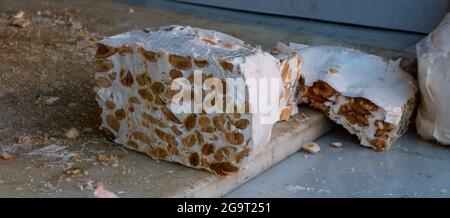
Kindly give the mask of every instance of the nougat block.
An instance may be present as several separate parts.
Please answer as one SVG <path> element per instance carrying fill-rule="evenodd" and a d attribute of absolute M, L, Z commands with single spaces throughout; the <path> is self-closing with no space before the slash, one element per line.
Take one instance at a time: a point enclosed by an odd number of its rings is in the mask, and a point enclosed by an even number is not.
<path fill-rule="evenodd" d="M 204 169 L 223 175 L 236 172 L 244 166 L 250 155 L 258 153 L 269 141 L 273 124 L 278 121 L 281 110 L 279 102 L 270 109 L 276 116 L 269 116 L 253 109 L 259 105 L 253 105 L 250 96 L 258 96 L 259 92 L 252 84 L 246 84 L 243 90 L 237 90 L 234 101 L 226 79 L 241 79 L 246 82 L 250 80 L 263 78 L 281 80 L 281 62 L 268 53 L 252 47 L 240 40 L 225 34 L 215 31 L 183 26 L 168 26 L 156 28 L 129 32 L 104 39 L 99 43 L 96 58 L 97 101 L 102 109 L 102 121 L 101 129 L 115 142 L 134 150 L 144 153 L 153 158 L 175 162 L 192 167 Z M 178 80 L 183 78 L 190 83 L 192 90 L 186 94 L 192 97 L 189 101 L 183 98 L 183 102 L 192 103 L 194 110 L 190 112 L 178 111 L 172 108 L 173 99 L 186 90 L 178 91 L 172 88 L 172 84 L 179 84 Z M 222 99 L 226 102 L 223 113 L 216 112 L 210 113 L 203 109 L 195 111 L 199 103 L 194 101 L 200 92 L 200 100 L 210 99 L 213 104 Z M 211 78 L 219 79 L 226 89 L 224 93 L 216 98 L 211 97 L 212 90 L 205 89 L 205 84 L 198 83 L 195 75 L 199 75 L 202 83 Z M 283 91 L 274 89 L 267 93 L 279 98 Z M 229 106 L 227 102 L 235 102 L 235 106 Z"/>
<path fill-rule="evenodd" d="M 298 103 L 305 103 L 324 112 L 333 121 L 342 126 L 352 134 L 358 135 L 361 145 L 380 151 L 388 149 L 394 142 L 406 132 L 411 121 L 411 117 L 417 102 L 416 96 L 418 91 L 416 81 L 399 67 L 400 60 L 394 61 L 388 60 L 353 49 L 333 46 L 306 46 L 292 42 L 289 46 L 298 53 L 303 61 L 300 77 L 298 99 Z"/>

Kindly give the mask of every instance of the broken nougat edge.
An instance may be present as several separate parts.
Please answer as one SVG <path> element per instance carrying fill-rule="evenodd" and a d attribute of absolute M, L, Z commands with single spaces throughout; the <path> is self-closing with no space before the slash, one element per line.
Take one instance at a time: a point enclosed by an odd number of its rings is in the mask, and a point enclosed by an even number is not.
<path fill-rule="evenodd" d="M 289 48 L 284 46 L 282 43 L 277 43 L 276 48 L 270 53 L 280 61 L 280 73 L 283 85 L 282 90 L 282 94 L 280 97 L 280 105 L 281 111 L 279 120 L 284 121 L 289 120 L 290 117 L 298 113 L 298 101 L 297 103 L 298 88 L 300 76 L 300 71 L 302 63 L 301 57 Z"/>
<path fill-rule="evenodd" d="M 320 75 L 311 85 L 305 85 L 305 78 L 312 68 L 304 71 L 302 69 L 299 87 L 299 103 L 307 103 L 312 107 L 318 109 L 327 114 L 330 119 L 341 125 L 352 134 L 356 134 L 360 140 L 361 145 L 372 148 L 378 151 L 386 150 L 400 138 L 407 130 L 411 122 L 411 118 L 417 103 L 417 87 L 412 78 L 404 72 L 401 72 L 397 62 L 390 62 L 385 64 L 387 68 L 395 68 L 392 73 L 404 74 L 404 82 L 408 84 L 402 87 L 407 94 L 407 99 L 403 99 L 403 103 L 394 109 L 387 111 L 382 107 L 363 97 L 346 96 L 338 91 L 330 84 L 322 80 Z M 339 66 L 324 66 L 318 69 L 325 71 L 325 77 L 339 76 Z M 358 55 L 366 55 L 358 51 L 348 50 L 342 48 L 338 48 L 350 53 L 354 52 Z M 304 58 L 300 52 L 305 65 L 307 65 L 308 58 Z M 297 51 L 307 47 L 300 45 Z M 397 125 L 391 122 L 397 119 Z M 396 117 L 399 113 L 401 113 L 400 118 Z M 351 77 L 347 80 L 357 79 Z M 294 43 L 293 48 L 297 48 Z M 334 55 L 341 55 L 339 53 Z"/>
<path fill-rule="evenodd" d="M 120 37 L 128 37 L 128 35 L 119 35 L 108 40 L 119 40 L 116 44 L 103 40 L 99 45 L 96 56 L 97 101 L 102 109 L 102 116 L 103 122 L 101 128 L 109 138 L 126 147 L 144 153 L 153 158 L 177 162 L 195 168 L 205 169 L 223 176 L 235 172 L 242 168 L 249 155 L 256 152 L 268 143 L 273 124 L 257 125 L 254 114 L 249 113 L 219 114 L 175 114 L 170 110 L 168 103 L 175 93 L 169 91 L 167 87 L 176 77 L 185 77 L 192 81 L 193 69 L 207 69 L 203 72 L 211 72 L 211 75 L 203 75 L 203 81 L 210 76 L 222 77 L 245 77 L 245 72 L 240 72 L 242 67 L 252 63 L 249 59 L 262 59 L 266 62 L 274 62 L 268 68 L 273 69 L 275 74 L 277 60 L 268 54 L 249 49 L 238 40 L 236 44 L 230 36 L 223 42 L 223 46 L 233 49 L 232 55 L 225 58 L 203 57 L 197 57 L 168 53 L 162 50 L 144 49 L 140 43 L 133 43 L 125 44 Z M 201 41 L 209 46 L 219 42 L 212 37 L 216 34 L 201 29 L 191 28 L 193 36 L 197 33 L 212 36 L 208 38 L 204 37 Z M 248 112 L 251 106 L 248 102 L 241 102 L 240 106 Z M 161 29 L 166 32 L 181 27 L 175 26 Z M 246 65 L 242 63 L 243 59 L 247 60 Z M 151 31 L 137 34 L 145 34 Z"/>
<path fill-rule="evenodd" d="M 398 126 L 386 122 L 382 119 L 377 119 L 381 114 L 385 114 L 386 111 L 372 102 L 364 98 L 358 97 L 351 97 L 343 96 L 324 81 L 318 80 L 311 86 L 304 85 L 301 94 L 301 102 L 309 104 L 310 106 L 323 112 L 333 121 L 341 125 L 351 133 L 357 135 L 360 140 L 361 145 L 372 148 L 378 151 L 387 150 L 393 144 L 408 130 L 413 112 L 416 105 L 416 98 L 411 98 L 401 107 L 403 112 Z"/>

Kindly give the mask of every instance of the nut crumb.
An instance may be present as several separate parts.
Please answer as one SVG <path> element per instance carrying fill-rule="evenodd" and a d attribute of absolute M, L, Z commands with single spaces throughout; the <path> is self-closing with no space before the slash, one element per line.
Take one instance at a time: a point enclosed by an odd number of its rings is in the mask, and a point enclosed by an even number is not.
<path fill-rule="evenodd" d="M 12 18 L 15 19 L 20 19 L 24 17 L 25 13 L 25 12 L 21 10 L 19 11 L 18 11 L 12 15 Z"/>
<path fill-rule="evenodd" d="M 18 19 L 14 19 L 11 24 L 13 26 L 21 28 L 25 28 L 31 26 L 32 24 L 30 19 L 22 18 Z"/>
<path fill-rule="evenodd" d="M 64 174 L 69 175 L 74 175 L 79 173 L 80 171 L 80 169 L 66 169 L 68 170 L 64 171 Z"/>
<path fill-rule="evenodd" d="M 332 147 L 339 148 L 343 146 L 343 144 L 339 142 L 332 142 L 331 145 Z"/>
<path fill-rule="evenodd" d="M 60 97 L 54 96 L 45 96 L 40 99 L 44 102 L 44 103 L 48 105 L 52 105 L 53 104 L 59 100 L 60 100 Z"/>
<path fill-rule="evenodd" d="M 83 128 L 82 131 L 84 133 L 88 132 L 92 132 L 94 130 L 92 128 L 86 127 L 87 128 Z M 97 142 L 91 142 L 94 144 L 99 143 Z"/>
<path fill-rule="evenodd" d="M 4 152 L 0 153 L 0 159 L 7 160 L 14 158 L 15 157 L 11 154 L 7 152 Z"/>
<path fill-rule="evenodd" d="M 105 188 L 104 189 L 104 184 L 101 182 L 99 182 L 99 183 L 93 194 L 93 197 L 96 198 L 118 198 L 118 196 L 114 193 L 110 191 Z"/>
<path fill-rule="evenodd" d="M 77 129 L 75 128 L 71 128 L 71 129 L 67 131 L 64 135 L 69 139 L 74 139 L 78 137 L 79 135 L 79 133 Z"/>
<path fill-rule="evenodd" d="M 332 67 L 328 69 L 328 73 L 333 74 L 337 74 L 339 72 L 338 69 L 337 69 L 333 67 Z"/>
<path fill-rule="evenodd" d="M 320 151 L 320 147 L 317 143 L 311 142 L 307 142 L 309 143 L 306 143 L 302 145 L 302 149 L 310 153 L 314 154 Z"/>
<path fill-rule="evenodd" d="M 97 161 L 99 162 L 103 162 L 108 160 L 108 159 L 107 155 L 101 154 L 100 153 L 97 157 Z"/>
<path fill-rule="evenodd" d="M 31 144 L 32 140 L 30 139 L 31 138 L 25 135 L 21 135 L 23 136 L 20 136 L 17 142 L 19 144 L 26 145 Z"/>

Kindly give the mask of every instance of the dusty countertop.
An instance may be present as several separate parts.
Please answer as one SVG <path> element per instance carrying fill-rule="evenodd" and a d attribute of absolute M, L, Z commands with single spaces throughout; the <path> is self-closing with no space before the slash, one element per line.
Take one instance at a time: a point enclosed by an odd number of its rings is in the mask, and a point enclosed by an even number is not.
<path fill-rule="evenodd" d="M 147 7 L 125 4 L 107 0 L 93 2 L 89 0 L 71 1 L 43 0 L 2 0 L 0 4 L 0 98 L 0 149 L 14 154 L 10 160 L 0 160 L 0 196 L 91 197 L 93 188 L 100 182 L 113 189 L 119 196 L 130 197 L 157 196 L 165 187 L 149 187 L 149 176 L 170 163 L 149 160 L 146 156 L 130 152 L 105 140 L 97 129 L 99 122 L 99 109 L 94 99 L 92 62 L 96 41 L 105 36 L 119 33 L 132 29 L 142 29 L 152 26 L 179 24 L 221 30 L 269 50 L 278 41 L 288 42 L 292 41 L 310 44 L 337 44 L 350 46 L 389 57 L 400 56 L 413 56 L 414 44 L 422 35 L 373 30 L 286 19 L 272 19 L 261 15 L 249 16 L 235 12 L 190 6 L 162 1 L 146 1 Z M 413 130 L 389 151 L 381 154 L 359 147 L 354 139 L 340 129 L 318 140 L 324 149 L 319 155 L 313 156 L 300 152 L 229 194 L 230 197 L 268 197 L 363 196 L 449 196 L 447 190 L 450 183 L 448 173 L 448 149 L 421 141 Z M 337 138 L 346 145 L 338 150 L 329 148 L 328 143 Z M 76 128 L 80 135 L 74 139 L 67 139 L 64 135 L 70 128 Z M 11 16 L 21 9 L 25 12 L 16 25 L 10 25 L 14 20 Z M 184 168 L 177 165 L 176 170 L 163 174 L 182 173 Z M 412 180 L 413 175 L 419 179 Z"/>
<path fill-rule="evenodd" d="M 229 193 L 226 197 L 265 197 L 269 196 L 276 197 L 380 197 L 384 198 L 397 197 L 450 197 L 449 191 L 450 187 L 450 149 L 431 142 L 422 141 L 415 132 L 415 128 L 411 130 L 394 145 L 389 151 L 380 153 L 363 148 L 359 145 L 357 138 L 338 128 L 316 141 L 321 147 L 319 155 L 313 155 L 303 152 L 298 152 L 246 184 Z M 340 148 L 335 148 L 329 145 L 333 142 L 340 142 L 344 145 Z"/>

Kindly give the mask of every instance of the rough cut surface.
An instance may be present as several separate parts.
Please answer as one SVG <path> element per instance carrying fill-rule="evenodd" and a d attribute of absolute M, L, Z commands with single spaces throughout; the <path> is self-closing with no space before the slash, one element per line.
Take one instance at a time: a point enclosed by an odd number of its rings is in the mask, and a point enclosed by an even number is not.
<path fill-rule="evenodd" d="M 416 124 L 418 132 L 423 138 L 430 140 L 436 140 L 442 144 L 446 145 L 450 145 L 450 120 L 447 114 L 450 110 L 450 32 L 450 14 L 447 15 L 438 27 L 428 36 L 417 44 L 417 52 L 419 69 L 418 74 L 419 83 L 421 94 L 421 102 L 419 106 L 418 113 L 416 120 Z"/>
<path fill-rule="evenodd" d="M 399 67 L 399 61 L 387 61 L 377 56 L 366 54 L 357 50 L 332 46 L 315 46 L 309 47 L 291 42 L 290 47 L 298 53 L 303 61 L 298 97 L 300 103 L 305 103 L 326 113 L 330 119 L 346 128 L 351 133 L 357 135 L 362 145 L 378 150 L 386 150 L 401 136 L 406 132 L 416 103 L 417 86 L 413 78 Z"/>
<path fill-rule="evenodd" d="M 299 55 L 287 47 L 284 47 L 282 43 L 278 43 L 272 54 L 280 61 L 281 65 L 280 74 L 283 82 L 282 93 L 280 97 L 280 106 L 281 110 L 280 117 L 280 121 L 286 121 L 292 116 L 298 113 L 298 100 L 297 102 L 298 87 L 300 76 L 300 72 L 302 61 Z"/>
<path fill-rule="evenodd" d="M 179 92 L 170 89 L 173 79 L 182 77 L 186 78 L 199 89 L 193 78 L 194 70 L 201 70 L 203 79 L 212 77 L 221 79 L 224 83 L 226 78 L 277 78 L 281 84 L 280 61 L 267 53 L 249 46 L 240 40 L 219 32 L 189 27 L 168 26 L 157 28 L 130 32 L 104 39 L 99 44 L 96 59 L 97 100 L 102 110 L 102 131 L 117 143 L 134 150 L 148 154 L 152 158 L 176 162 L 196 168 L 206 169 L 221 175 L 238 171 L 251 153 L 257 153 L 259 149 L 267 144 L 271 134 L 272 126 L 278 120 L 279 116 L 261 121 L 261 113 L 248 113 L 252 106 L 247 97 L 257 95 L 256 90 L 246 84 L 246 94 L 238 93 L 235 109 L 245 109 L 245 113 L 182 113 L 175 113 L 170 106 L 171 99 Z M 281 110 L 278 103 L 272 110 L 279 115 Z M 203 91 L 202 98 L 208 97 L 209 91 Z M 270 93 L 278 96 L 282 94 L 281 89 L 279 93 Z M 229 95 L 221 97 L 228 99 Z"/>

